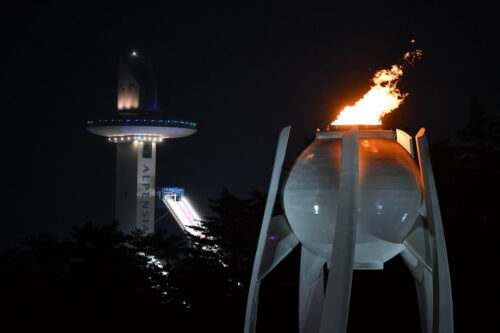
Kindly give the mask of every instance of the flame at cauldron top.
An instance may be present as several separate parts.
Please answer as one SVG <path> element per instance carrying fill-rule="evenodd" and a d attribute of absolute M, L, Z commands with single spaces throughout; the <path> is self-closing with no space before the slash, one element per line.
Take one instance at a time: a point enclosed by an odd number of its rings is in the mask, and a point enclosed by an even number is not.
<path fill-rule="evenodd" d="M 347 106 L 342 110 L 337 118 L 331 125 L 381 125 L 381 117 L 397 108 L 409 93 L 403 93 L 396 87 L 399 80 L 403 74 L 403 65 L 394 65 L 389 69 L 385 69 L 377 71 L 372 79 L 372 85 L 370 90 L 359 100 L 352 106 Z M 415 51 L 407 52 L 404 56 L 404 64 L 413 64 L 415 60 L 419 59 L 423 54 L 419 49 Z"/>

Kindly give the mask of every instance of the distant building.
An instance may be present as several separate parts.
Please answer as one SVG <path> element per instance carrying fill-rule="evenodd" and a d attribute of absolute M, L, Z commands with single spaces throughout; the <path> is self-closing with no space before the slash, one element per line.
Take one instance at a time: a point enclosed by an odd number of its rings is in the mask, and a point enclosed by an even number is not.
<path fill-rule="evenodd" d="M 160 200 L 156 200 L 156 145 L 167 139 L 186 137 L 197 132 L 197 124 L 189 121 L 175 120 L 166 120 L 158 109 L 157 96 L 157 87 L 149 58 L 132 51 L 129 55 L 120 57 L 118 68 L 117 109 L 108 117 L 96 120 L 89 120 L 86 124 L 87 130 L 93 134 L 107 137 L 109 142 L 117 145 L 116 170 L 115 219 L 119 222 L 122 231 L 128 233 L 137 228 L 146 233 L 151 233 L 160 227 L 172 233 L 181 233 L 185 228 L 184 223 L 194 223 L 192 209 L 184 197 L 184 193 L 174 200 L 169 198 L 164 199 L 169 192 L 163 188 L 159 189 Z M 155 212 L 157 208 L 162 212 L 162 206 L 156 208 L 156 202 L 164 206 L 175 220 L 168 225 L 165 220 L 155 227 L 156 216 Z"/>

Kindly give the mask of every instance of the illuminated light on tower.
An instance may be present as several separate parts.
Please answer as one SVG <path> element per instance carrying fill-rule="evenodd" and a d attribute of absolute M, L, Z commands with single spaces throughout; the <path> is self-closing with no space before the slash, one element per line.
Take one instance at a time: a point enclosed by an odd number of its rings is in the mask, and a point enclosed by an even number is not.
<path fill-rule="evenodd" d="M 156 145 L 165 139 L 185 137 L 194 134 L 197 130 L 197 124 L 189 121 L 167 120 L 162 118 L 157 106 L 157 89 L 149 59 L 141 55 L 137 51 L 133 51 L 127 56 L 119 57 L 118 74 L 117 111 L 111 116 L 104 119 L 87 121 L 86 126 L 88 131 L 96 135 L 107 137 L 109 142 L 117 144 L 116 171 L 115 217 L 123 232 L 129 232 L 137 228 L 146 233 L 154 233 L 155 213 Z"/>

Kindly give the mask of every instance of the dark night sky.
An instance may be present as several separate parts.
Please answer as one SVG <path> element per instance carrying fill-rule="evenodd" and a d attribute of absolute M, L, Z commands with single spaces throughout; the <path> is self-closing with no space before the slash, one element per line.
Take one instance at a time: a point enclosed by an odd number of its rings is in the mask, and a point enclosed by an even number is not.
<path fill-rule="evenodd" d="M 185 187 L 188 195 L 203 214 L 210 214 L 208 198 L 216 198 L 224 186 L 241 196 L 255 189 L 267 192 L 278 133 L 283 126 L 293 125 L 288 154 L 290 162 L 301 149 L 304 139 L 318 127 L 324 128 L 344 105 L 354 102 L 366 92 L 374 72 L 399 61 L 402 55 L 416 45 L 425 55 L 403 78 L 399 87 L 410 94 L 394 116 L 413 135 L 422 126 L 427 128 L 432 141 L 451 138 L 462 125 L 472 97 L 477 96 L 492 116 L 499 111 L 498 20 L 498 12 L 492 8 L 445 7 L 415 5 L 359 7 L 321 6 L 255 6 L 249 7 L 205 6 L 177 7 L 165 5 L 143 8 L 93 5 L 78 8 L 55 5 L 18 5 L 3 8 L 1 38 L 4 164 L 4 204 L 0 233 L 1 247 L 13 245 L 13 240 L 42 231 L 66 233 L 72 224 L 79 225 L 89 220 L 107 224 L 113 219 L 115 147 L 103 138 L 91 135 L 85 130 L 85 120 L 98 118 L 115 108 L 117 56 L 133 49 L 151 57 L 159 84 L 159 104 L 166 118 L 182 118 L 199 123 L 199 132 L 191 137 L 169 141 L 158 147 L 157 185 Z"/>

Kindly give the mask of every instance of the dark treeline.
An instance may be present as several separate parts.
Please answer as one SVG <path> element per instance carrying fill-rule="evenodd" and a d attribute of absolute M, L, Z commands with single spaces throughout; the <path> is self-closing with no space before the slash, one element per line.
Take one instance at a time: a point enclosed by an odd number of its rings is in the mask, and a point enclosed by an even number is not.
<path fill-rule="evenodd" d="M 464 332 L 471 328 L 475 331 L 488 331 L 496 320 L 493 308 L 488 305 L 498 288 L 497 277 L 493 270 L 494 264 L 493 255 L 498 252 L 497 244 L 499 215 L 498 195 L 496 191 L 500 185 L 499 169 L 500 155 L 500 124 L 498 119 L 491 119 L 487 117 L 485 108 L 477 99 L 473 99 L 468 110 L 466 126 L 458 132 L 454 141 L 437 143 L 432 146 L 431 157 L 435 175 L 447 244 L 454 301 L 456 332 Z"/>
<path fill-rule="evenodd" d="M 204 238 L 189 237 L 190 247 L 184 246 L 183 240 L 165 236 L 161 232 L 146 237 L 138 232 L 126 235 L 119 231 L 117 222 L 103 226 L 89 224 L 74 229 L 66 239 L 58 239 L 46 233 L 20 241 L 17 247 L 3 252 L 0 257 L 1 297 L 2 318 L 19 326 L 43 323 L 55 328 L 108 325 L 130 329 L 134 325 L 163 327 L 170 332 L 238 332 L 242 331 L 248 284 L 266 197 L 261 192 L 254 192 L 245 198 L 239 198 L 224 189 L 218 198 L 211 201 L 213 216 L 207 217 L 203 226 Z M 467 331 L 468 325 L 474 325 L 476 331 L 485 331 L 493 317 L 493 308 L 488 305 L 487 298 L 493 298 L 494 278 L 492 256 L 498 220 L 497 196 L 494 191 L 499 188 L 498 165 L 500 156 L 499 125 L 498 120 L 488 119 L 480 102 L 473 99 L 469 110 L 467 124 L 452 141 L 435 143 L 432 147 L 432 159 L 446 235 L 454 298 L 456 331 Z M 349 332 L 358 332 L 370 327 L 387 332 L 419 332 L 418 308 L 412 277 L 400 259 L 387 262 L 384 271 L 355 272 L 352 293 Z M 258 327 L 261 332 L 297 332 L 297 313 L 299 252 L 295 250 L 262 283 Z M 61 325 L 68 319 L 71 326 Z M 278 199 L 277 212 L 281 209 Z"/>

